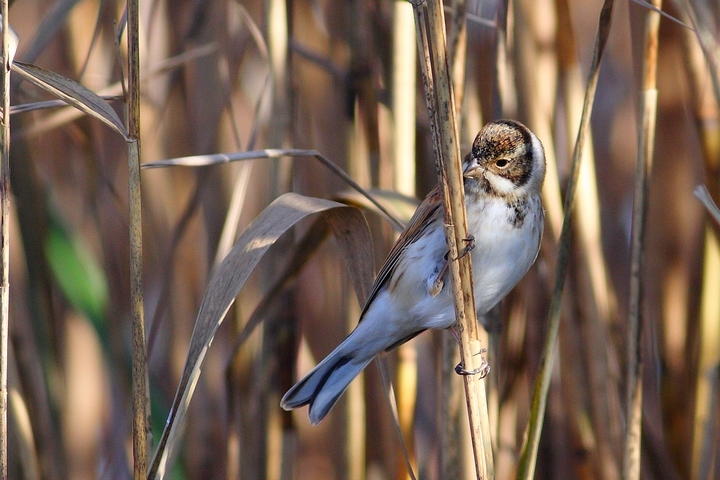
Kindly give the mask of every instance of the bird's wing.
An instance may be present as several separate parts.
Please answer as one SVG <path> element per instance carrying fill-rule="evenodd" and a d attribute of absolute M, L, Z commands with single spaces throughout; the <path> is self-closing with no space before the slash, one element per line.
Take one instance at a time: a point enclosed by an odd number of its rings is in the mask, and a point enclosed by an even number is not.
<path fill-rule="evenodd" d="M 361 322 L 367 310 L 377 295 L 384 287 L 393 274 L 401 256 L 408 246 L 415 242 L 429 226 L 433 224 L 432 217 L 436 215 L 443 215 L 443 205 L 442 194 L 438 185 L 427 195 L 425 199 L 418 207 L 404 231 L 402 232 L 397 241 L 389 253 L 380 271 L 376 277 L 369 295 L 360 316 Z"/>

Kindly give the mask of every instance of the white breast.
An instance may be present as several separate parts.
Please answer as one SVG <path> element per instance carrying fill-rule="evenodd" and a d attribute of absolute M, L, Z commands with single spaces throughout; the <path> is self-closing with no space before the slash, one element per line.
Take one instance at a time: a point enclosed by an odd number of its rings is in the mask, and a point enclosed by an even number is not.
<path fill-rule="evenodd" d="M 528 201 L 526 213 L 521 225 L 516 225 L 509 221 L 513 212 L 502 199 L 492 199 L 476 207 L 477 211 L 468 210 L 469 231 L 474 235 L 476 246 L 472 253 L 475 301 L 478 314 L 484 314 L 496 305 L 519 281 L 525 274 L 536 258 L 543 230 L 543 212 L 539 195 L 532 195 Z"/>
<path fill-rule="evenodd" d="M 364 340 L 355 347 L 358 355 L 372 355 L 407 336 L 429 328 L 447 328 L 455 324 L 455 318 L 451 282 L 448 271 L 443 277 L 444 286 L 439 294 L 432 296 L 428 290 L 444 262 L 447 249 L 443 229 L 427 229 L 421 238 L 409 245 L 399 262 L 392 280 L 377 295 L 357 328 L 362 331 Z M 478 314 L 485 314 L 506 295 L 524 275 L 532 264 L 537 254 L 543 227 L 542 207 L 539 196 L 535 196 L 530 202 L 522 225 L 516 226 L 510 221 L 512 212 L 503 199 L 494 199 L 478 203 L 475 208 L 468 211 L 468 229 L 475 239 L 475 247 L 472 251 L 473 275 L 475 301 Z"/>

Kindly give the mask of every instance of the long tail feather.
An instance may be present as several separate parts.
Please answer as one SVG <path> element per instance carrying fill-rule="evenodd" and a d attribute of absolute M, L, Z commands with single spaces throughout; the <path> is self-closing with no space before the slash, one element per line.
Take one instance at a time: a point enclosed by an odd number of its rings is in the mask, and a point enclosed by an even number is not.
<path fill-rule="evenodd" d="M 312 424 L 316 425 L 323 419 L 334 405 L 353 379 L 371 362 L 372 358 L 360 361 L 350 356 L 343 355 L 339 348 L 320 363 L 315 368 L 284 395 L 281 401 L 282 408 L 288 410 L 309 404 L 309 416 Z"/>

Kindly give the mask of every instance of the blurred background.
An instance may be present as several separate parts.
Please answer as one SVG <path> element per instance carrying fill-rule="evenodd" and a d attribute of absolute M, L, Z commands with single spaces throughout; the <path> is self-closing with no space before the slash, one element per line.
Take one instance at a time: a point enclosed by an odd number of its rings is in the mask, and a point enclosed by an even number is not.
<path fill-rule="evenodd" d="M 392 0 L 299 0 L 179 1 L 141 1 L 141 161 L 268 148 L 314 149 L 349 173 L 362 187 L 395 191 L 420 200 L 437 181 L 411 4 Z M 128 478 L 132 475 L 127 148 L 122 138 L 104 125 L 68 108 L 43 108 L 12 115 L 11 179 L 14 198 L 11 220 L 10 478 Z M 372 365 L 321 425 L 311 428 L 304 408 L 288 414 L 279 409 L 280 395 L 345 338 L 361 311 L 335 240 L 324 241 L 295 279 L 278 292 L 267 291 L 311 223 L 303 223 L 273 246 L 239 294 L 207 355 L 168 478 L 409 479 L 377 371 Z M 644 363 L 642 478 L 720 478 L 720 253 L 716 230 L 692 190 L 702 183 L 719 199 L 720 128 L 717 99 L 718 3 L 698 0 L 666 2 L 662 10 L 684 23 L 661 19 L 657 78 L 658 106 L 645 247 L 642 342 Z M 450 35 L 464 154 L 484 122 L 509 116 L 527 124 L 543 141 L 550 166 L 545 188 L 546 230 L 538 261 L 518 287 L 486 321 L 491 374 L 487 381 L 497 479 L 514 478 L 542 349 L 562 216 L 562 203 L 602 2 L 557 0 L 446 1 L 447 25 L 466 24 L 466 34 Z M 557 356 L 535 478 L 621 478 L 633 193 L 637 149 L 645 6 L 635 1 L 615 4 L 580 180 Z M 242 231 L 275 198 L 287 191 L 333 199 L 349 188 L 311 157 L 189 168 L 146 169 L 142 172 L 145 310 L 153 433 L 159 438 L 179 381 L 195 319 L 212 270 Z M 124 3 L 95 0 L 18 0 L 11 3 L 9 21 L 21 38 L 16 58 L 66 76 L 103 95 L 123 117 L 127 51 L 121 31 Z M 395 382 L 402 428 L 413 466 L 421 478 L 473 478 L 461 382 L 451 369 L 460 360 L 447 332 L 427 332 L 388 356 Z M 397 233 L 384 219 L 366 210 L 379 268 Z M 268 293 L 277 294 L 256 332 L 241 346 L 235 340 L 257 305 Z M 12 105 L 23 105 L 51 98 L 26 82 L 13 84 Z M 378 192 L 406 221 L 413 210 L 406 201 Z M 703 55 L 697 35 L 710 46 Z"/>

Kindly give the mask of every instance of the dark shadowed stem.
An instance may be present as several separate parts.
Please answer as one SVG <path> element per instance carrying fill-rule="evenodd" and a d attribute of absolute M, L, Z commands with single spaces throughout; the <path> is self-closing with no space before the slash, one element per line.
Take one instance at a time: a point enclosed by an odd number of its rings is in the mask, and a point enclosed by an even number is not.
<path fill-rule="evenodd" d="M 568 265 L 571 235 L 571 223 L 575 196 L 584 145 L 588 130 L 598 79 L 600 61 L 609 35 L 612 15 L 613 0 L 605 0 L 600 15 L 593 58 L 583 104 L 583 111 L 572 158 L 572 165 L 566 193 L 564 209 L 565 215 L 559 241 L 559 248 L 555 274 L 555 282 L 550 307 L 548 328 L 543 349 L 543 355 L 533 395 L 530 418 L 527 430 L 527 437 L 518 467 L 517 478 L 529 480 L 534 478 L 537 456 L 555 355 L 555 349 L 559 327 L 562 295 Z"/>
<path fill-rule="evenodd" d="M 8 18 L 8 0 L 3 0 L 0 6 L 0 12 L 2 16 L 2 53 L 3 63 L 1 84 L 2 108 L 2 130 L 0 134 L 1 153 L 0 162 L 0 256 L 2 260 L 2 276 L 0 280 L 0 479 L 4 480 L 8 477 L 7 432 L 7 416 L 8 394 L 7 388 L 8 368 L 9 305 L 9 210 L 10 206 L 9 171 L 10 119 L 9 111 L 10 79 L 9 63 L 10 37 Z"/>
<path fill-rule="evenodd" d="M 416 7 L 416 24 L 427 103 L 436 154 L 438 174 L 444 197 L 446 233 L 450 258 L 458 258 L 458 246 L 468 237 L 455 102 L 446 47 L 445 24 L 442 3 L 438 0 L 427 1 L 427 21 L 421 6 Z M 470 258 L 464 257 L 456 261 L 450 262 L 453 292 L 461 342 L 460 348 L 463 367 L 467 370 L 473 370 L 481 366 L 483 359 L 480 353 L 479 329 L 475 312 Z M 494 478 L 492 451 L 490 443 L 490 432 L 484 382 L 476 375 L 465 375 L 464 380 L 474 459 L 477 478 Z"/>
<path fill-rule="evenodd" d="M 278 359 L 281 352 L 294 350 L 296 332 L 291 323 L 282 321 L 278 323 L 266 322 L 263 326 L 262 346 L 255 372 L 260 377 L 269 377 L 274 381 L 260 381 L 252 389 L 252 397 L 259 405 L 253 420 L 263 427 L 257 429 L 255 436 L 249 432 L 241 432 L 240 450 L 247 449 L 254 443 L 259 447 L 255 456 L 256 472 L 266 478 L 280 478 L 282 468 L 293 471 L 296 455 L 297 433 L 294 428 L 283 429 L 283 424 L 292 425 L 291 415 L 278 409 L 279 369 Z M 264 4 L 267 33 L 266 41 L 270 68 L 271 96 L 271 120 L 267 126 L 267 140 L 272 147 L 283 148 L 292 145 L 293 100 L 291 85 L 291 65 L 289 59 L 289 40 L 291 36 L 291 2 L 283 0 L 265 0 Z M 270 168 L 271 176 L 270 197 L 275 198 L 292 189 L 293 165 L 291 159 L 281 158 L 272 162 Z M 282 261 L 274 256 L 268 267 L 270 277 L 280 270 Z M 281 305 L 289 306 L 285 311 L 290 312 L 294 294 L 290 291 L 281 297 Z M 289 236 L 280 240 L 281 248 L 292 248 L 293 239 Z M 286 312 L 281 318 L 289 321 L 292 315 Z"/>
<path fill-rule="evenodd" d="M 148 434 L 150 426 L 150 409 L 146 350 L 145 341 L 143 287 L 142 282 L 142 242 L 140 164 L 140 107 L 139 44 L 139 12 L 137 0 L 132 0 L 127 3 L 128 79 L 128 130 L 130 139 L 128 146 L 129 190 L 130 270 L 131 311 L 132 325 L 132 374 L 133 448 L 134 476 L 135 480 L 145 479 L 147 474 L 148 446 Z"/>
<path fill-rule="evenodd" d="M 648 177 L 652 162 L 657 105 L 656 79 L 660 15 L 649 8 L 646 12 L 642 82 L 643 88 L 640 105 L 641 109 L 641 121 L 639 132 L 633 211 L 633 226 L 631 242 L 631 270 L 627 349 L 626 392 L 627 423 L 624 448 L 623 478 L 627 480 L 636 480 L 640 478 L 640 458 L 642 415 L 642 377 L 643 367 L 641 351 L 644 247 L 644 234 L 646 229 Z M 652 4 L 657 8 L 661 7 L 661 0 L 653 0 Z"/>

